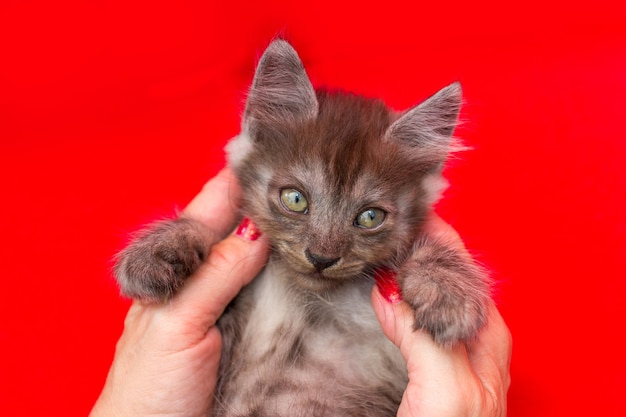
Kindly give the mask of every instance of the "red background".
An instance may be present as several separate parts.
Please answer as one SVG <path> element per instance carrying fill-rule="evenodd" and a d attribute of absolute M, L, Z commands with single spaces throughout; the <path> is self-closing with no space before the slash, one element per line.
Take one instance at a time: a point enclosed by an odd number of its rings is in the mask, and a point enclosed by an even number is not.
<path fill-rule="evenodd" d="M 395 108 L 406 108 L 456 79 L 463 83 L 466 100 L 460 134 L 474 149 L 446 170 L 453 185 L 438 211 L 459 230 L 480 260 L 492 269 L 499 282 L 496 300 L 515 338 L 509 416 L 626 416 L 626 361 L 622 347 L 625 327 L 626 299 L 626 3 L 622 0 L 585 2 L 527 0 L 519 3 L 490 0 L 427 2 L 348 2 L 321 0 L 310 4 L 287 0 L 248 4 L 237 2 L 180 1 L 166 6 L 149 1 L 37 1 L 2 1 L 0 8 L 0 183 L 1 194 L 0 415 L 86 415 L 101 389 L 129 303 L 119 299 L 110 275 L 110 258 L 138 225 L 184 206 L 224 162 L 222 147 L 238 130 L 239 116 L 256 59 L 273 36 L 281 32 L 297 47 L 315 84 L 338 87 L 385 99 Z"/>

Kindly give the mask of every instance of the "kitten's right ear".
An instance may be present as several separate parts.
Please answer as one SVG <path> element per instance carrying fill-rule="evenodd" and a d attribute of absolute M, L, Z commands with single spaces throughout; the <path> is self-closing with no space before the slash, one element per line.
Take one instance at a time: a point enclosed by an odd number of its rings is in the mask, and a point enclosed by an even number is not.
<path fill-rule="evenodd" d="M 254 124 L 259 123 L 304 120 L 317 117 L 318 105 L 315 92 L 302 63 L 294 48 L 286 41 L 279 39 L 270 44 L 259 61 L 254 78 L 247 100 L 243 121 L 244 129 L 254 129 Z"/>

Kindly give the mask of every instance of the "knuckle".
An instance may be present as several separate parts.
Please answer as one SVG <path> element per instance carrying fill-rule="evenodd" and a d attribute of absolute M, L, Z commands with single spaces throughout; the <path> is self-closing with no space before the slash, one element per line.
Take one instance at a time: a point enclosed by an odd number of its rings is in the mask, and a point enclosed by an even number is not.
<path fill-rule="evenodd" d="M 208 257 L 207 263 L 210 267 L 218 272 L 222 272 L 223 273 L 232 271 L 238 263 L 238 252 L 236 247 L 227 241 L 222 241 L 222 242 L 212 247 Z"/>

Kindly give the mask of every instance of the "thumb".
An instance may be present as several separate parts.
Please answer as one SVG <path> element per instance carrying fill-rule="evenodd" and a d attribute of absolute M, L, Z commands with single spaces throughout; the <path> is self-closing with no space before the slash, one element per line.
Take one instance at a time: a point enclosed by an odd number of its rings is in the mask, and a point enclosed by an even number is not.
<path fill-rule="evenodd" d="M 184 316 L 200 320 L 200 327 L 205 328 L 213 326 L 221 315 L 226 307 L 245 285 L 251 282 L 259 273 L 266 263 L 269 252 L 268 242 L 251 220 L 244 218 L 237 229 L 222 241 L 212 246 L 206 261 L 189 279 L 181 291 L 173 300 L 182 311 Z"/>
<path fill-rule="evenodd" d="M 407 365 L 409 382 L 396 416 L 405 417 L 420 415 L 436 416 L 469 415 L 464 408 L 463 389 L 472 378 L 464 347 L 459 346 L 449 349 L 437 345 L 429 334 L 420 330 L 414 330 L 414 312 L 406 302 L 388 297 L 384 287 L 378 282 L 372 293 L 372 305 L 384 333 L 399 349 Z"/>
<path fill-rule="evenodd" d="M 402 300 L 397 284 L 389 284 L 396 281 L 389 273 L 378 273 L 377 278 L 377 284 L 372 291 L 372 305 L 376 316 L 386 337 L 392 341 L 399 349 L 406 362 L 409 374 L 428 375 L 436 375 L 444 369 L 456 366 L 459 362 L 468 361 L 464 346 L 460 345 L 450 348 L 445 348 L 436 344 L 432 338 L 427 332 L 415 328 L 415 314 L 409 304 Z"/>
<path fill-rule="evenodd" d="M 410 345 L 409 340 L 413 332 L 414 314 L 409 305 L 401 299 L 399 292 L 392 291 L 390 296 L 388 284 L 381 284 L 380 277 L 372 292 L 372 305 L 376 316 L 386 337 L 399 347 L 403 356 L 407 360 L 408 353 L 407 349 Z"/>

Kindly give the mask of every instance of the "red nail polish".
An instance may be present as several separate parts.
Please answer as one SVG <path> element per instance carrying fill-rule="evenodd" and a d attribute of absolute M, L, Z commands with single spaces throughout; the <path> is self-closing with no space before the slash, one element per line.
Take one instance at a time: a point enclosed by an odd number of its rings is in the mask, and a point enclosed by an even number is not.
<path fill-rule="evenodd" d="M 395 272 L 387 268 L 381 268 L 375 271 L 375 276 L 376 284 L 381 295 L 389 302 L 393 304 L 397 303 L 402 301 L 402 297 L 401 290 L 397 281 Z"/>
<path fill-rule="evenodd" d="M 245 217 L 242 220 L 237 229 L 236 234 L 241 237 L 247 240 L 251 241 L 255 241 L 261 236 L 261 232 L 253 222 L 249 218 Z"/>

